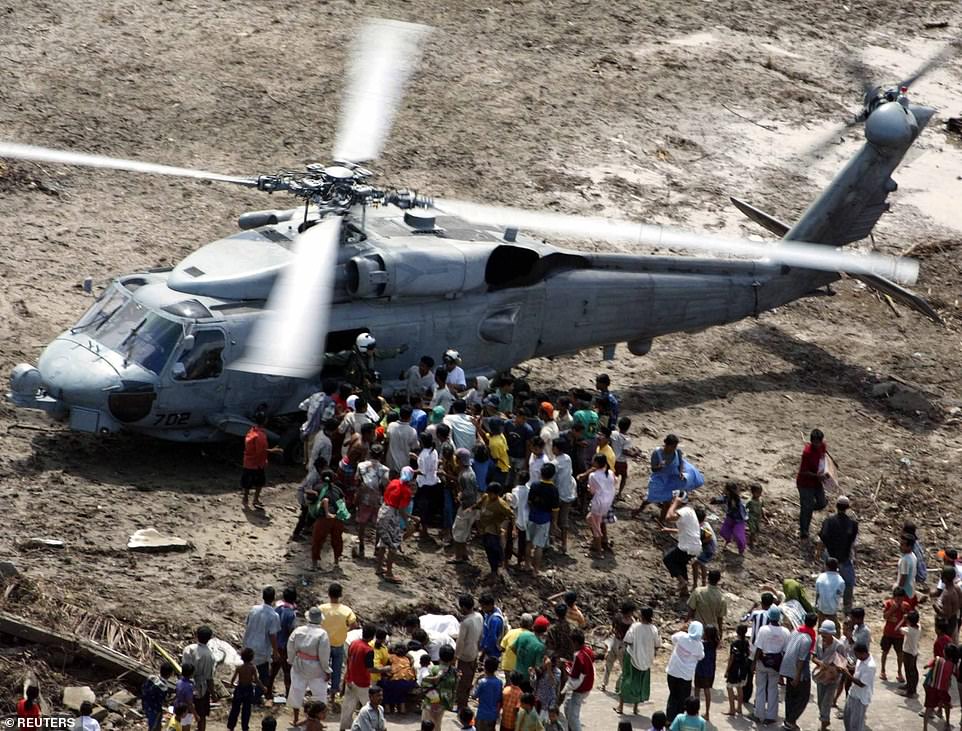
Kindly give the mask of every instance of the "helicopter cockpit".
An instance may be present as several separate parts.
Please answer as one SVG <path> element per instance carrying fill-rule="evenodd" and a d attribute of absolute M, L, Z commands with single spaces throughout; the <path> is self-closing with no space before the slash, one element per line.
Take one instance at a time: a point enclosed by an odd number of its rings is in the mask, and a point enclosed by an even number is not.
<path fill-rule="evenodd" d="M 120 285 L 113 285 L 105 294 L 81 319 L 71 330 L 72 334 L 84 333 L 91 339 L 123 356 L 125 363 L 133 362 L 157 375 L 161 373 L 183 334 L 183 324 L 149 309 L 132 297 Z"/>

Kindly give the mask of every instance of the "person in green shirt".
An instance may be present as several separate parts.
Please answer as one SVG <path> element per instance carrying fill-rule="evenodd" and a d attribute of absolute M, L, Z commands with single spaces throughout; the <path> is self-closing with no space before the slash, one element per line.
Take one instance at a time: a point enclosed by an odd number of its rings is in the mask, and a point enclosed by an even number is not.
<path fill-rule="evenodd" d="M 550 624 L 546 617 L 540 615 L 533 623 L 533 632 L 522 633 L 514 643 L 513 647 L 516 657 L 515 669 L 526 681 L 530 676 L 529 670 L 542 668 L 545 650 L 544 638 Z"/>
<path fill-rule="evenodd" d="M 581 423 L 584 427 L 584 437 L 589 440 L 594 440 L 597 434 L 597 430 L 599 425 L 599 416 L 596 409 L 592 407 L 587 401 L 580 401 L 578 410 L 573 415 L 574 423 Z"/>

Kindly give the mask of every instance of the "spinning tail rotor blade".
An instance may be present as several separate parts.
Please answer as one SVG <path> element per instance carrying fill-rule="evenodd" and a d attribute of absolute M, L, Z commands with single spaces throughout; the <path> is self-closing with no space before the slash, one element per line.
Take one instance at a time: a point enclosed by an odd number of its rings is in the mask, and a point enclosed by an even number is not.
<path fill-rule="evenodd" d="M 294 244 L 294 257 L 281 273 L 271 292 L 265 311 L 256 321 L 241 359 L 228 365 L 231 369 L 268 375 L 308 378 L 315 375 L 322 367 L 331 305 L 340 234 L 341 216 L 330 216 L 298 236 Z"/>
<path fill-rule="evenodd" d="M 223 175 L 196 169 L 177 167 L 135 160 L 124 159 L 15 143 L 0 142 L 0 158 L 19 159 L 38 162 L 45 162 L 97 168 L 190 178 L 229 183 L 251 187 L 257 187 L 257 179 Z"/>
<path fill-rule="evenodd" d="M 908 284 L 915 283 L 918 273 L 918 262 L 913 259 L 871 253 L 865 254 L 836 249 L 829 246 L 784 240 L 776 244 L 686 232 L 658 225 L 642 224 L 620 220 L 577 216 L 484 205 L 453 200 L 435 199 L 435 208 L 458 216 L 472 222 L 526 229 L 570 237 L 637 244 L 655 247 L 679 249 L 725 257 L 736 256 L 767 260 L 781 265 L 831 272 L 843 271 L 878 275 Z"/>
<path fill-rule="evenodd" d="M 426 26 L 398 21 L 374 20 L 365 25 L 356 39 L 334 152 L 334 160 L 339 161 L 361 163 L 375 159 L 380 153 L 388 135 L 406 83 L 412 74 L 420 56 L 420 45 L 430 28 Z"/>
<path fill-rule="evenodd" d="M 910 88 L 917 81 L 945 62 L 959 50 L 960 45 L 960 41 L 957 39 L 948 43 L 919 67 L 914 73 L 899 83 L 900 87 Z"/>

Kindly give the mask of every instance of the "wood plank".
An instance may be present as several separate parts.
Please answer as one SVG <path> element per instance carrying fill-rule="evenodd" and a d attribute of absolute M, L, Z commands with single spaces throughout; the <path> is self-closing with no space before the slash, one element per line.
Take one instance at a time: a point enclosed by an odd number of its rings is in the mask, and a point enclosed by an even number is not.
<path fill-rule="evenodd" d="M 121 674 L 125 674 L 132 680 L 142 683 L 150 676 L 156 673 L 153 669 L 127 656 L 87 639 L 76 637 L 41 627 L 22 618 L 0 610 L 0 634 L 6 634 L 30 643 L 56 648 L 67 654 L 79 656 L 104 669 Z"/>

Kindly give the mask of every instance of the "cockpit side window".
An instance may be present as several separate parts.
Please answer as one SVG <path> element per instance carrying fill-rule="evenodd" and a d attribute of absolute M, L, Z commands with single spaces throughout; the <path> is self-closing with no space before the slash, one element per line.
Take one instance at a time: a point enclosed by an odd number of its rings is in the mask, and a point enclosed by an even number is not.
<path fill-rule="evenodd" d="M 194 339 L 193 346 L 188 350 L 182 351 L 174 366 L 174 379 L 181 381 L 191 381 L 215 378 L 219 377 L 223 370 L 223 353 L 225 346 L 225 339 L 223 331 L 216 330 L 195 330 L 193 334 Z"/>

